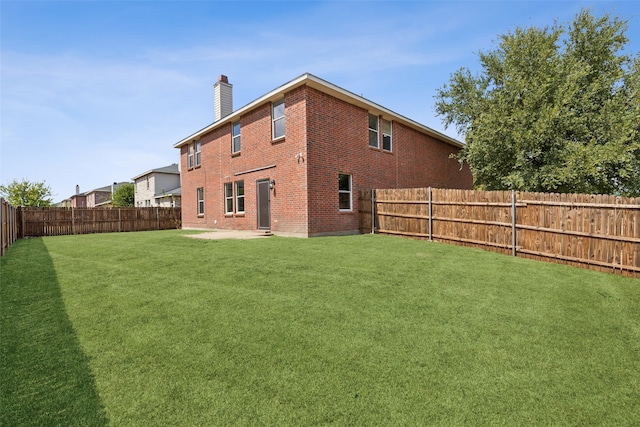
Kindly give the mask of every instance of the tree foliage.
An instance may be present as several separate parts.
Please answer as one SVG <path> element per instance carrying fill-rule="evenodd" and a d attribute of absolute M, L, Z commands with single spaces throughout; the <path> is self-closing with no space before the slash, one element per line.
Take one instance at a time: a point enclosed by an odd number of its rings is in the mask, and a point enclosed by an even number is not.
<path fill-rule="evenodd" d="M 46 207 L 51 206 L 53 197 L 51 188 L 47 185 L 45 181 L 39 182 L 31 182 L 23 178 L 21 181 L 14 180 L 6 185 L 0 185 L 0 193 L 12 206 L 41 207 Z"/>
<path fill-rule="evenodd" d="M 527 191 L 597 193 L 640 196 L 640 55 L 625 54 L 627 22 L 607 15 L 596 19 L 588 10 L 582 10 L 568 26 L 557 25 L 543 28 L 521 28 L 500 37 L 496 50 L 479 53 L 481 72 L 474 76 L 469 69 L 463 68 L 452 74 L 449 83 L 436 93 L 436 109 L 447 127 L 453 124 L 466 141 L 466 146 L 457 157 L 461 163 L 467 162 L 471 168 L 477 186 L 487 189 L 511 189 Z"/>
<path fill-rule="evenodd" d="M 113 206 L 118 207 L 134 207 L 134 184 L 130 183 L 126 183 L 117 187 L 114 192 L 113 197 Z"/>

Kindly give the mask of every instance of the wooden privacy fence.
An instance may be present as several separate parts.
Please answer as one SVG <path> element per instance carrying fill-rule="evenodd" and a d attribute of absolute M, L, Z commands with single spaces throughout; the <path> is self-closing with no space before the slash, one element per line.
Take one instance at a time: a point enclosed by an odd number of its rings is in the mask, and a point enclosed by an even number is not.
<path fill-rule="evenodd" d="M 481 248 L 512 255 L 560 263 L 640 278 L 640 198 L 626 198 L 603 195 L 590 195 L 418 188 L 414 189 L 362 190 L 359 196 L 360 227 L 362 232 L 401 235 Z"/>
<path fill-rule="evenodd" d="M 159 230 L 181 228 L 181 208 L 160 207 L 138 208 L 62 208 L 56 207 L 42 208 L 20 207 L 18 211 L 18 237 L 30 237 L 115 232 L 121 232 Z"/>
<path fill-rule="evenodd" d="M 0 218 L 1 222 L 0 235 L 0 256 L 4 255 L 6 251 L 18 238 L 17 209 L 11 205 L 2 197 L 0 200 Z"/>

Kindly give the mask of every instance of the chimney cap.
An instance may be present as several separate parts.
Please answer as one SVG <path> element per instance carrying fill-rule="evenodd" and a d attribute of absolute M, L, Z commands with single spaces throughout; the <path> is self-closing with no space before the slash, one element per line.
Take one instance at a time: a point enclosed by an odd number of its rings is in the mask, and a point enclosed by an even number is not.
<path fill-rule="evenodd" d="M 224 75 L 220 75 L 220 78 L 219 76 L 218 82 L 228 83 L 228 77 Z"/>

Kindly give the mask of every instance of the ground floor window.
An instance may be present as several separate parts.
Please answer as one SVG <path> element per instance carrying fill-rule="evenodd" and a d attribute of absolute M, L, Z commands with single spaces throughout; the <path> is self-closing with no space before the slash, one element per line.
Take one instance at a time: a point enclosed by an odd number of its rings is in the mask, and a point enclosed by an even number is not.
<path fill-rule="evenodd" d="M 225 214 L 232 214 L 233 212 L 233 188 L 232 183 L 225 183 L 224 185 L 225 203 Z"/>
<path fill-rule="evenodd" d="M 244 213 L 245 209 L 244 204 L 244 193 L 245 195 L 244 188 L 244 181 L 238 181 L 235 183 L 236 197 L 236 213 Z"/>
<path fill-rule="evenodd" d="M 351 175 L 345 174 L 339 174 L 338 180 L 339 182 L 338 196 L 339 200 L 339 211 L 352 211 L 352 179 Z"/>
<path fill-rule="evenodd" d="M 204 187 L 197 188 L 197 213 L 199 216 L 204 215 L 204 189 Z"/>
<path fill-rule="evenodd" d="M 245 209 L 245 196 L 244 181 L 237 181 L 234 183 L 229 182 L 224 184 L 225 206 L 225 214 L 232 214 L 236 213 L 240 214 L 244 213 Z"/>

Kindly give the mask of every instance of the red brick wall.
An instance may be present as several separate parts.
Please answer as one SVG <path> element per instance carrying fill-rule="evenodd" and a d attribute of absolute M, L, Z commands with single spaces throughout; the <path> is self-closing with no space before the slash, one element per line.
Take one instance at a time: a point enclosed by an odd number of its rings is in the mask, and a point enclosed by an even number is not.
<path fill-rule="evenodd" d="M 423 187 L 472 188 L 472 178 L 468 168 L 461 171 L 456 160 L 448 158 L 450 154 L 459 151 L 455 147 L 392 121 L 392 153 L 368 146 L 368 111 L 313 89 L 307 88 L 307 98 L 309 138 L 308 142 L 309 160 L 309 216 L 309 235 L 329 233 L 356 232 L 358 228 L 357 195 L 359 190 L 375 188 L 400 188 Z M 353 213 L 340 212 L 338 206 L 338 176 L 341 172 L 352 175 Z"/>
<path fill-rule="evenodd" d="M 260 179 L 276 180 L 276 186 L 271 192 L 271 230 L 316 235 L 358 232 L 357 196 L 359 189 L 423 187 L 472 188 L 472 179 L 468 168 L 460 171 L 457 161 L 448 157 L 456 148 L 396 122 L 392 122 L 393 148 L 391 153 L 368 147 L 368 111 L 306 86 L 301 86 L 285 94 L 285 137 L 273 142 L 271 135 L 271 103 L 262 104 L 241 117 L 241 153 L 236 155 L 231 155 L 231 124 L 227 124 L 201 137 L 201 166 L 189 171 L 187 167 L 187 147 L 181 147 L 182 193 L 182 224 L 188 228 L 257 229 L 256 181 Z M 244 179 L 245 191 L 245 213 L 241 215 L 224 215 L 223 184 Z M 340 212 L 338 205 L 338 173 L 352 174 L 353 212 Z M 196 192 L 197 187 L 205 188 L 205 215 L 198 218 Z M 250 173 L 243 172 L 273 165 L 273 167 Z"/>
<path fill-rule="evenodd" d="M 270 194 L 271 230 L 299 233 L 306 233 L 307 216 L 306 201 L 306 158 L 305 104 L 299 95 L 300 91 L 295 90 L 285 95 L 285 138 L 272 141 L 271 103 L 265 103 L 241 117 L 241 150 L 239 154 L 231 154 L 231 123 L 201 137 L 202 167 L 191 170 L 187 169 L 187 147 L 181 148 L 183 225 L 190 228 L 257 229 L 256 182 L 263 179 L 275 180 L 276 184 Z M 234 183 L 243 179 L 245 188 L 245 214 L 224 215 L 224 182 Z M 196 191 L 198 187 L 205 187 L 205 215 L 197 218 L 197 206 Z M 254 172 L 242 173 L 254 169 L 272 166 L 276 166 Z M 296 157 L 301 152 L 303 157 Z"/>

